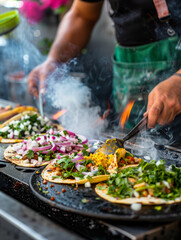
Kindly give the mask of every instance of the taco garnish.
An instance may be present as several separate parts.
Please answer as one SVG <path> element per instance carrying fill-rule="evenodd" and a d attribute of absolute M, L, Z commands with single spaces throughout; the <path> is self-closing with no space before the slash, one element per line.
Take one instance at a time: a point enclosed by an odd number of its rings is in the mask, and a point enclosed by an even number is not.
<path fill-rule="evenodd" d="M 38 114 L 37 112 L 31 111 L 26 111 L 26 112 L 19 114 L 8 120 L 8 121 L 1 125 L 0 130 L 0 141 L 4 143 L 11 143 L 16 142 L 17 138 L 18 139 L 20 140 L 33 135 L 38 134 L 44 133 L 49 129 L 54 127 L 51 122 L 47 117 L 43 117 Z"/>
<path fill-rule="evenodd" d="M 50 128 L 49 132 L 43 135 L 36 135 L 28 139 L 23 140 L 23 142 L 17 144 L 11 145 L 5 150 L 4 155 L 5 159 L 10 161 L 17 165 L 29 167 L 36 167 L 49 164 L 53 159 L 59 159 L 64 156 L 71 154 L 75 152 L 84 151 L 87 141 L 86 137 L 81 136 L 67 130 L 59 131 L 54 130 Z"/>
<path fill-rule="evenodd" d="M 60 159 L 56 159 L 43 170 L 42 175 L 43 178 L 51 182 L 60 183 L 73 184 L 77 183 L 78 184 L 83 184 L 87 182 L 96 183 L 98 182 L 107 180 L 109 176 L 107 171 L 102 167 L 104 166 L 99 165 L 99 167 L 94 166 L 94 165 L 93 161 L 89 159 L 85 160 L 84 156 L 88 154 L 87 152 L 86 154 L 86 149 L 83 149 L 83 151 L 73 153 L 69 155 L 65 156 L 61 156 Z"/>
<path fill-rule="evenodd" d="M 108 172 L 111 174 L 115 173 L 120 169 L 126 168 L 132 166 L 130 167 L 134 167 L 136 166 L 140 163 L 141 159 L 139 158 L 134 157 L 133 154 L 132 154 L 124 149 L 125 148 L 119 148 L 115 151 L 114 156 L 114 157 L 108 169 Z"/>
<path fill-rule="evenodd" d="M 129 204 L 136 203 L 140 203 L 148 205 L 155 204 L 169 204 L 181 201 L 181 169 L 176 167 L 173 165 L 167 168 L 163 160 L 156 162 L 153 160 L 149 163 L 142 160 L 140 164 L 136 167 L 123 169 L 117 173 L 110 175 L 109 180 L 105 183 L 97 185 L 95 190 L 98 195 L 103 198 L 111 202 L 118 203 Z"/>
<path fill-rule="evenodd" d="M 119 149 L 116 154 L 112 154 L 106 155 L 102 152 L 98 152 L 94 154 L 89 154 L 85 148 L 79 153 L 75 152 L 66 156 L 61 156 L 61 159 L 56 159 L 49 164 L 42 173 L 42 177 L 47 180 L 52 182 L 61 183 L 66 183 L 70 184 L 75 183 L 82 184 L 89 181 L 89 182 L 94 183 L 104 181 L 108 179 L 110 174 L 109 170 L 111 165 L 111 169 L 114 168 L 115 172 L 118 170 L 118 166 L 117 161 L 120 161 L 123 157 L 125 158 L 127 151 L 124 149 Z M 135 160 L 133 163 L 137 162 Z M 130 153 L 127 154 L 130 155 Z M 116 167 L 115 163 L 116 161 Z M 119 153 L 119 158 L 118 156 Z"/>

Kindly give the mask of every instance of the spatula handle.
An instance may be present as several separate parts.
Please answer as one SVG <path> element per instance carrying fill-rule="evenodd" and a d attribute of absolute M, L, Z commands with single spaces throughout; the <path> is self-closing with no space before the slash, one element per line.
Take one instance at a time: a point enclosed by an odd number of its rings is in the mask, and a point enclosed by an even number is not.
<path fill-rule="evenodd" d="M 148 116 L 146 116 L 131 130 L 123 139 L 124 141 L 128 140 L 133 137 L 137 134 L 143 130 L 146 130 L 147 124 Z"/>

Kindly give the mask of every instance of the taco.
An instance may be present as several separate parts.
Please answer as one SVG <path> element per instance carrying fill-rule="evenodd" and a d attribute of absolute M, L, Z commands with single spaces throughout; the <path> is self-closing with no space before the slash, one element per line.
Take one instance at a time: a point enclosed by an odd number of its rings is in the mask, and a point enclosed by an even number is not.
<path fill-rule="evenodd" d="M 137 162 L 136 158 L 132 157 L 134 160 L 129 161 L 128 156 L 132 155 L 126 151 L 126 150 L 122 148 L 117 150 L 115 154 L 106 155 L 102 152 L 98 152 L 94 154 L 90 154 L 85 148 L 81 153 L 76 152 L 71 154 L 67 156 L 61 156 L 61 158 L 53 161 L 44 169 L 42 173 L 42 177 L 47 180 L 52 182 L 59 183 L 73 184 L 75 183 L 79 184 L 83 184 L 87 182 L 94 183 L 103 181 L 108 180 L 111 171 L 117 171 L 119 165 L 120 169 L 126 167 L 128 164 L 135 163 L 131 166 L 138 166 L 134 164 Z M 122 161 L 121 163 L 118 162 Z"/>
<path fill-rule="evenodd" d="M 108 181 L 105 183 L 98 184 L 95 189 L 96 193 L 101 197 L 109 201 L 114 203 L 127 204 L 140 203 L 146 205 L 169 204 L 175 203 L 181 201 L 181 169 L 176 167 L 173 165 L 167 169 L 163 160 L 156 162 L 153 160 L 149 163 L 142 160 L 139 166 L 132 168 L 127 168 L 120 171 L 116 174 L 111 175 Z"/>
<path fill-rule="evenodd" d="M 24 112 L 19 114 L 10 119 L 1 125 L 0 130 L 0 142 L 3 143 L 14 143 L 23 141 L 24 138 L 32 136 L 36 134 L 46 133 L 47 130 L 51 128 L 56 128 L 60 129 L 63 128 L 59 125 L 52 124 L 50 120 L 46 117 L 41 117 L 39 113 L 32 111 L 26 111 Z"/>
<path fill-rule="evenodd" d="M 11 145 L 6 148 L 4 154 L 4 158 L 17 165 L 25 167 L 37 167 L 49 164 L 53 159 L 59 159 L 61 156 L 68 155 L 74 152 L 81 152 L 84 148 L 84 143 L 88 141 L 85 137 L 76 135 L 76 134 L 71 132 L 67 130 L 60 131 L 56 131 L 50 128 L 49 132 L 43 135 L 36 135 L 28 139 L 23 140 L 23 142 Z"/>
<path fill-rule="evenodd" d="M 48 181 L 56 183 L 71 184 L 83 184 L 87 182 L 94 183 L 95 183 L 107 180 L 109 176 L 107 171 L 100 165 L 98 168 L 94 166 L 92 161 L 84 159 L 84 155 L 87 149 L 83 149 L 83 151 L 73 153 L 69 155 L 65 156 L 61 156 L 60 159 L 56 159 L 43 170 L 42 174 L 42 178 Z"/>
<path fill-rule="evenodd" d="M 141 159 L 134 156 L 129 152 L 127 151 L 123 148 L 119 148 L 115 151 L 114 156 L 114 157 L 108 169 L 108 172 L 111 174 L 116 173 L 118 170 L 126 168 L 131 166 L 132 167 L 138 166 L 141 160 Z"/>
<path fill-rule="evenodd" d="M 1 107 L 0 110 L 0 121 L 1 123 L 8 120 L 9 119 L 16 115 L 20 113 L 22 113 L 26 111 L 31 111 L 38 112 L 37 108 L 30 106 L 18 106 L 14 108 L 10 107 L 12 106 L 8 106 L 6 107 Z"/>

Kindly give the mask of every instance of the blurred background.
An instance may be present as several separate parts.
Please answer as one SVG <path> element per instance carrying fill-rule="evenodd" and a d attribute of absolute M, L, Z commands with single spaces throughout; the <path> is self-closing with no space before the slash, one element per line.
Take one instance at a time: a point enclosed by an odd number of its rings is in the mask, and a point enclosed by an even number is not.
<path fill-rule="evenodd" d="M 7 99 L 22 104 L 28 105 L 26 104 L 36 105 L 36 100 L 28 94 L 27 87 L 27 75 L 34 67 L 43 62 L 48 53 L 56 33 L 57 28 L 63 17 L 71 6 L 73 0 L 62 0 L 58 1 L 54 0 L 43 0 L 39 1 L 33 0 L 24 1 L 0 0 L 0 14 L 14 10 L 18 10 L 20 19 L 19 25 L 9 33 L 2 33 L 0 37 L 0 98 Z M 100 105 L 103 110 L 107 109 L 107 102 L 111 100 L 111 88 L 112 74 L 111 59 L 113 52 L 115 42 L 113 24 L 107 13 L 107 3 L 105 3 L 101 18 L 93 32 L 91 40 L 87 48 L 83 50 L 82 54 L 79 58 L 72 61 L 66 70 L 66 74 L 73 76 L 76 80 L 84 82 L 92 91 L 92 98 L 93 104 Z"/>

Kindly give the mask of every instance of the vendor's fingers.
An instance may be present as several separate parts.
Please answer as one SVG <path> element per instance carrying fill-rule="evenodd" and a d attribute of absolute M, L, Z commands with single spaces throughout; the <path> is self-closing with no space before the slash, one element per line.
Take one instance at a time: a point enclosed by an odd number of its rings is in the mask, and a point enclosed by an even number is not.
<path fill-rule="evenodd" d="M 147 113 L 148 113 L 152 106 L 153 106 L 155 97 L 154 94 L 150 93 L 148 97 L 147 111 Z"/>
<path fill-rule="evenodd" d="M 159 116 L 157 121 L 159 125 L 163 125 L 162 126 L 166 124 L 168 124 L 169 120 L 169 118 L 173 116 L 173 110 L 170 108 L 169 108 L 168 104 L 165 103 L 162 111 Z"/>
<path fill-rule="evenodd" d="M 174 121 L 174 120 L 176 116 L 177 115 L 172 112 L 169 116 L 167 122 L 167 124 L 169 124 Z"/>
<path fill-rule="evenodd" d="M 176 99 L 166 99 L 162 102 L 164 102 L 164 107 L 162 113 L 161 113 L 159 118 L 158 121 L 159 124 L 162 125 L 168 124 L 172 122 L 177 114 L 178 114 L 178 105 L 177 101 L 174 100 Z"/>
<path fill-rule="evenodd" d="M 143 115 L 145 118 L 148 114 L 148 111 L 146 111 Z"/>
<path fill-rule="evenodd" d="M 161 101 L 157 101 L 149 108 L 148 115 L 148 128 L 154 128 L 159 118 L 161 113 L 163 110 L 164 106 L 162 102 Z"/>
<path fill-rule="evenodd" d="M 31 72 L 28 76 L 28 80 L 27 78 L 28 82 L 28 89 L 29 93 L 36 97 L 37 97 L 38 91 L 37 92 L 38 86 L 38 82 L 36 74 L 32 72 L 32 74 Z"/>
<path fill-rule="evenodd" d="M 42 74 L 40 75 L 39 86 L 39 92 L 43 94 L 45 93 L 46 89 L 46 83 L 47 75 L 46 74 Z"/>

